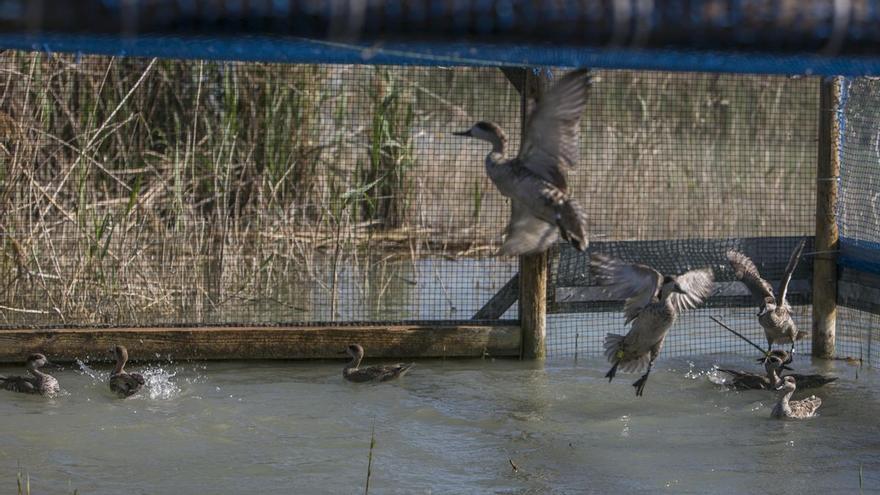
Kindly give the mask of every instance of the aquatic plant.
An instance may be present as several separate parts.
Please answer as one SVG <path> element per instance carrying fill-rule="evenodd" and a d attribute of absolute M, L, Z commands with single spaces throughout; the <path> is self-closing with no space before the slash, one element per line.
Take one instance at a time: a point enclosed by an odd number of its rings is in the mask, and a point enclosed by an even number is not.
<path fill-rule="evenodd" d="M 369 446 L 368 460 L 367 473 L 365 485 L 365 495 L 368 495 L 370 482 L 371 479 L 373 452 L 375 445 L 375 421 L 374 421 L 371 429 L 370 448 Z"/>
<path fill-rule="evenodd" d="M 5 51 L 0 56 L 2 92 L 0 110 L 0 325 L 221 322 L 260 317 L 270 321 L 308 314 L 314 299 L 338 299 L 338 286 L 323 275 L 330 257 L 335 280 L 348 268 L 361 275 L 358 292 L 392 296 L 390 273 L 378 281 L 366 277 L 382 272 L 388 257 L 417 258 L 432 254 L 486 256 L 497 242 L 499 212 L 507 213 L 506 201 L 487 184 L 481 165 L 485 149 L 462 150 L 448 133 L 483 118 L 515 130 L 519 121 L 520 98 L 498 69 L 292 65 L 99 57 Z M 777 204 L 747 190 L 770 171 L 783 204 L 814 182 L 813 169 L 797 165 L 815 161 L 814 123 L 796 124 L 805 115 L 817 115 L 814 79 L 602 71 L 583 120 L 582 147 L 592 166 L 587 174 L 574 170 L 571 190 L 603 211 L 590 228 L 622 238 L 800 234 L 812 228 L 811 208 L 798 208 L 782 234 L 757 219 L 779 214 Z M 663 177 L 648 177 L 665 194 L 643 194 L 636 209 L 619 191 L 641 191 L 651 170 L 663 170 Z M 696 217 L 690 213 L 694 200 L 740 204 L 736 210 L 714 209 Z M 378 250 L 388 255 L 375 262 L 364 255 Z M 711 168 L 714 163 L 749 165 Z"/>

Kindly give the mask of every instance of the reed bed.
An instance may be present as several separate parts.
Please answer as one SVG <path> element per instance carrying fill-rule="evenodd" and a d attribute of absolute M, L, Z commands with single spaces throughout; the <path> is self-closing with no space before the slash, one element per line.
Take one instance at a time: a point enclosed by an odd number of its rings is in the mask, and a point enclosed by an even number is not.
<path fill-rule="evenodd" d="M 405 297 L 409 287 L 438 279 L 415 269 L 415 260 L 441 256 L 453 259 L 493 255 L 509 208 L 482 170 L 485 147 L 449 135 L 481 119 L 497 121 L 510 133 L 512 149 L 518 149 L 519 97 L 497 69 L 248 64 L 54 55 L 5 51 L 0 57 L 0 325 L 85 324 L 143 324 L 176 322 L 293 321 L 315 319 L 314 306 L 329 304 L 331 320 L 346 306 L 368 302 L 367 320 L 388 314 L 382 300 Z M 583 126 L 583 166 L 572 174 L 572 189 L 589 211 L 594 232 L 607 239 L 681 238 L 694 236 L 793 235 L 810 231 L 813 200 L 817 81 L 806 79 L 601 71 Z M 785 217 L 783 232 L 768 219 Z"/>

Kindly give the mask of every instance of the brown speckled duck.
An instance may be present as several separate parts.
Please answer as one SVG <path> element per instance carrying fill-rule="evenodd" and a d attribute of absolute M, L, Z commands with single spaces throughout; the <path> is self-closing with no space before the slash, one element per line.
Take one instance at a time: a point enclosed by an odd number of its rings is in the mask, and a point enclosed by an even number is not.
<path fill-rule="evenodd" d="M 717 370 L 732 376 L 729 385 L 738 390 L 775 390 L 780 379 L 779 373 L 784 365 L 782 360 L 779 356 L 771 355 L 764 359 L 765 374 L 754 373 L 721 368 Z"/>
<path fill-rule="evenodd" d="M 500 253 L 504 255 L 518 255 L 541 252 L 547 249 L 557 241 L 560 234 L 578 250 L 583 251 L 588 247 L 587 225 L 585 212 L 569 194 L 565 172 L 578 164 L 580 119 L 586 107 L 587 90 L 591 81 L 589 70 L 574 70 L 563 77 L 543 96 L 529 116 L 519 152 L 514 158 L 507 155 L 507 136 L 497 124 L 490 122 L 478 122 L 468 130 L 454 134 L 486 141 L 492 145 L 492 151 L 486 156 L 485 165 L 487 174 L 502 195 L 510 198 L 512 211 Z"/>
<path fill-rule="evenodd" d="M 764 362 L 765 374 L 761 374 L 720 368 L 717 370 L 734 376 L 730 384 L 735 388 L 739 390 L 757 389 L 762 390 L 775 390 L 779 380 L 788 376 L 794 378 L 798 389 L 817 388 L 837 380 L 837 377 L 815 374 L 802 374 L 794 373 L 782 376 L 783 370 L 789 370 L 788 365 L 791 361 L 791 355 L 785 350 L 777 349 L 770 352 L 766 358 L 760 358 L 758 362 Z"/>
<path fill-rule="evenodd" d="M 790 399 L 796 389 L 796 383 L 793 377 L 787 375 L 778 386 L 776 390 L 782 390 L 779 400 L 771 412 L 771 417 L 779 419 L 787 418 L 798 419 L 803 419 L 813 417 L 822 403 L 821 399 L 815 396 L 812 396 L 802 400 L 792 401 Z"/>
<path fill-rule="evenodd" d="M 359 368 L 359 365 L 364 356 L 364 351 L 363 347 L 357 344 L 350 344 L 343 353 L 347 354 L 353 359 L 343 368 L 343 377 L 347 380 L 353 382 L 380 382 L 392 380 L 398 378 L 406 373 L 415 363 L 401 363 L 390 365 L 378 365 Z"/>
<path fill-rule="evenodd" d="M 138 392 L 145 385 L 145 379 L 140 373 L 128 373 L 123 369 L 128 359 L 128 351 L 124 346 L 118 345 L 113 348 L 116 359 L 116 366 L 109 379 L 109 388 L 120 397 L 128 397 Z"/>
<path fill-rule="evenodd" d="M 592 253 L 590 261 L 591 274 L 606 293 L 615 298 L 625 299 L 624 311 L 626 319 L 625 324 L 632 323 L 629 332 L 625 335 L 610 333 L 606 335 L 604 345 L 606 357 L 613 366 L 605 376 L 611 381 L 619 369 L 625 372 L 645 372 L 634 384 L 637 396 L 642 396 L 647 379 L 662 348 L 666 335 L 681 313 L 702 303 L 711 295 L 714 284 L 713 272 L 707 268 L 692 270 L 676 276 L 664 275 L 648 265 L 625 262 L 600 253 Z"/>
<path fill-rule="evenodd" d="M 802 240 L 793 250 L 776 294 L 769 282 L 762 278 L 757 268 L 750 258 L 740 252 L 732 250 L 727 252 L 727 257 L 737 279 L 743 282 L 753 295 L 762 301 L 758 314 L 758 320 L 765 332 L 769 352 L 773 344 L 783 344 L 790 343 L 793 353 L 795 342 L 808 336 L 806 332 L 798 330 L 791 316 L 791 308 L 787 300 L 787 294 L 792 275 L 798 263 L 806 241 Z"/>
<path fill-rule="evenodd" d="M 31 376 L 14 376 L 6 377 L 0 376 L 0 389 L 21 393 L 38 394 L 53 398 L 60 390 L 58 382 L 54 377 L 39 370 L 45 366 L 53 366 L 43 354 L 37 353 L 29 356 L 26 361 L 26 369 Z"/>

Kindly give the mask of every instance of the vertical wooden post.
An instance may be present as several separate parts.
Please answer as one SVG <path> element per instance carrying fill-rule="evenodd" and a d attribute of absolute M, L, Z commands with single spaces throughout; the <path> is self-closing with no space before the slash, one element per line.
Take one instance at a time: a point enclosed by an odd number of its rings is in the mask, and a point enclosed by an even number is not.
<path fill-rule="evenodd" d="M 546 355 L 545 341 L 546 333 L 547 284 L 548 280 L 549 255 L 546 251 L 542 253 L 520 257 L 520 281 L 519 314 L 523 334 L 522 343 L 522 359 L 543 359 Z M 543 76 L 536 75 L 532 70 L 526 69 L 524 73 L 524 82 L 521 102 L 522 130 L 524 135 L 527 118 L 528 103 L 530 99 L 536 102 L 542 97 L 547 81 Z"/>
<path fill-rule="evenodd" d="M 812 353 L 813 357 L 832 358 L 835 351 L 835 344 L 837 289 L 837 269 L 838 229 L 836 219 L 836 208 L 838 195 L 840 127 L 838 117 L 841 101 L 842 78 L 823 78 L 820 88 L 820 109 L 818 137 L 817 195 L 816 214 L 815 247 L 813 285 L 813 298 Z"/>

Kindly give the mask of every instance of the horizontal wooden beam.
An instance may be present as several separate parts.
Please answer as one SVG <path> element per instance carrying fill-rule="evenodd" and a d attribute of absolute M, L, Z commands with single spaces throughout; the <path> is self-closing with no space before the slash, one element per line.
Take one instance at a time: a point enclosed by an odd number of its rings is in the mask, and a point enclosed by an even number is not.
<path fill-rule="evenodd" d="M 78 359 L 109 359 L 111 345 L 120 344 L 128 347 L 132 360 L 167 360 L 292 359 L 315 359 L 338 358 L 348 344 L 359 343 L 365 348 L 367 358 L 429 358 L 444 357 L 519 356 L 521 346 L 521 331 L 517 325 L 412 325 L 331 326 L 181 327 L 90 329 L 40 329 L 0 330 L 0 362 L 23 362 L 26 356 L 35 352 L 45 353 L 50 360 L 62 362 Z"/>

